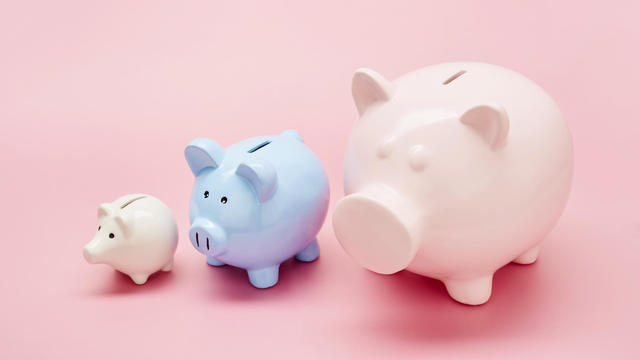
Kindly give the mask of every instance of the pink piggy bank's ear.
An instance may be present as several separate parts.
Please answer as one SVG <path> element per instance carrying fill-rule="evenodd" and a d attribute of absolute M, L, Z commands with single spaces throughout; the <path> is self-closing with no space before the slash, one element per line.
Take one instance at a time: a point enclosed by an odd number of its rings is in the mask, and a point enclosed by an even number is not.
<path fill-rule="evenodd" d="M 464 124 L 469 126 L 475 130 L 489 144 L 492 149 L 499 147 L 504 141 L 509 131 L 509 120 L 505 110 L 500 105 L 486 104 L 475 106 L 469 109 L 460 117 L 460 121 Z"/>
<path fill-rule="evenodd" d="M 377 103 L 387 102 L 393 96 L 393 84 L 386 79 L 381 75 L 374 71 L 366 68 L 363 68 L 356 70 L 352 80 L 352 93 L 354 101 L 360 115 L 362 115 L 368 108 Z"/>
<path fill-rule="evenodd" d="M 277 174 L 275 169 L 272 164 L 262 159 L 254 158 L 247 162 L 241 163 L 236 170 L 236 174 L 247 180 L 256 191 L 261 202 L 269 200 L 275 193 L 277 185 Z"/>

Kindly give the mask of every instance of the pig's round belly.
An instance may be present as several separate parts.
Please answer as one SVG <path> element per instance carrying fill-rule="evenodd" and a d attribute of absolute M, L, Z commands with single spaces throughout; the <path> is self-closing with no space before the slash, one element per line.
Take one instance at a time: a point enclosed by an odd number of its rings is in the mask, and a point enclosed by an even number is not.
<path fill-rule="evenodd" d="M 551 172 L 549 176 L 539 179 L 536 183 L 544 186 L 516 184 L 499 184 L 496 189 L 486 189 L 487 194 L 502 193 L 501 198 L 491 195 L 496 203 L 491 212 L 476 204 L 461 205 L 465 208 L 464 218 L 474 220 L 458 223 L 438 224 L 438 220 L 425 220 L 418 239 L 419 249 L 407 269 L 413 272 L 438 279 L 455 278 L 467 278 L 483 275 L 489 275 L 540 243 L 553 228 L 564 209 L 568 198 L 572 176 L 572 159 L 569 155 L 566 165 Z M 442 216 L 446 219 L 454 219 L 456 214 L 452 213 Z"/>
<path fill-rule="evenodd" d="M 177 232 L 175 235 L 170 233 L 152 234 L 147 235 L 145 239 L 135 239 L 135 243 L 122 255 L 117 263 L 111 264 L 119 271 L 129 274 L 149 274 L 157 271 L 164 267 L 172 260 L 177 244 Z"/>
<path fill-rule="evenodd" d="M 280 263 L 294 256 L 314 240 L 314 236 L 309 236 L 306 232 L 296 228 L 281 229 L 268 229 L 234 236 L 228 240 L 236 243 L 233 249 L 217 257 L 221 261 L 229 265 L 249 270 L 266 268 Z"/>
<path fill-rule="evenodd" d="M 232 249 L 217 258 L 227 264 L 245 269 L 259 269 L 279 264 L 294 256 L 301 251 L 315 239 L 324 221 L 328 207 L 328 186 L 322 195 L 303 208 L 283 207 L 292 210 L 282 214 L 271 213 L 273 221 L 270 225 L 265 225 L 250 231 L 246 231 L 232 235 L 228 242 L 233 243 Z M 269 213 L 273 209 L 264 209 L 265 213 Z"/>

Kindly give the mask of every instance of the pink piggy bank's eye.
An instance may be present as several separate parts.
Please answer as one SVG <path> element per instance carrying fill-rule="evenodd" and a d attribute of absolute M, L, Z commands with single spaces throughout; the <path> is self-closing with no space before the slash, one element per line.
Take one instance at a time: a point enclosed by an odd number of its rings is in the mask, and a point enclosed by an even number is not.
<path fill-rule="evenodd" d="M 380 159 L 388 158 L 390 155 L 395 144 L 395 140 L 396 140 L 394 136 L 391 136 L 383 140 L 377 145 L 376 154 Z"/>
<path fill-rule="evenodd" d="M 417 172 L 424 170 L 428 165 L 429 152 L 421 145 L 415 145 L 409 149 L 409 164 L 412 169 Z"/>

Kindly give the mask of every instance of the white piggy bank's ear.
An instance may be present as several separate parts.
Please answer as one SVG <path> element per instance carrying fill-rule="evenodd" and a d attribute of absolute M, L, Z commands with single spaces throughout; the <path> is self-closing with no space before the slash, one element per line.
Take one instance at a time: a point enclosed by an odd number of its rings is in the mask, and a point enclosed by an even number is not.
<path fill-rule="evenodd" d="M 507 136 L 509 129 L 509 120 L 506 112 L 501 106 L 492 104 L 485 104 L 472 107 L 466 111 L 459 119 L 462 123 L 471 127 L 482 136 L 493 149 L 501 145 Z"/>
<path fill-rule="evenodd" d="M 189 143 L 185 149 L 185 157 L 192 172 L 196 177 L 204 168 L 217 168 L 223 159 L 225 152 L 221 146 L 212 140 L 204 138 L 197 138 Z"/>
<path fill-rule="evenodd" d="M 355 71 L 352 81 L 352 93 L 356 107 L 361 115 L 372 105 L 390 100 L 393 94 L 393 84 L 381 75 L 374 71 L 366 68 L 362 68 Z"/>
<path fill-rule="evenodd" d="M 99 219 L 105 216 L 109 216 L 113 214 L 114 211 L 112 205 L 109 203 L 103 203 L 99 205 L 97 213 Z"/>
<path fill-rule="evenodd" d="M 265 160 L 257 158 L 254 158 L 249 161 L 241 163 L 236 170 L 236 174 L 246 179 L 256 191 L 261 202 L 269 200 L 275 193 L 277 186 L 277 174 L 275 169 L 272 164 Z"/>
<path fill-rule="evenodd" d="M 121 214 L 118 214 L 114 216 L 115 223 L 119 226 L 121 231 L 126 238 L 129 234 L 133 225 L 133 216 L 129 216 Z"/>

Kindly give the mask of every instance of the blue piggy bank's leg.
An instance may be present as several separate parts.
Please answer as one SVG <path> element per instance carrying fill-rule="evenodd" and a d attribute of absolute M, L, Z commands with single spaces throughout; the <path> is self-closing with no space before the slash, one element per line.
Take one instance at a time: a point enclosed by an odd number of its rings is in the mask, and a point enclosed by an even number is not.
<path fill-rule="evenodd" d="M 257 288 L 268 288 L 275 285 L 278 282 L 279 264 L 271 267 L 257 270 L 247 270 L 249 278 L 251 284 Z"/>
<path fill-rule="evenodd" d="M 211 256 L 207 256 L 206 259 L 207 263 L 212 266 L 221 266 L 225 265 L 224 263 Z"/>
<path fill-rule="evenodd" d="M 315 239 L 301 251 L 297 254 L 296 253 L 295 257 L 297 260 L 305 262 L 309 262 L 313 261 L 318 258 L 319 254 L 319 247 L 317 241 L 317 239 Z"/>

